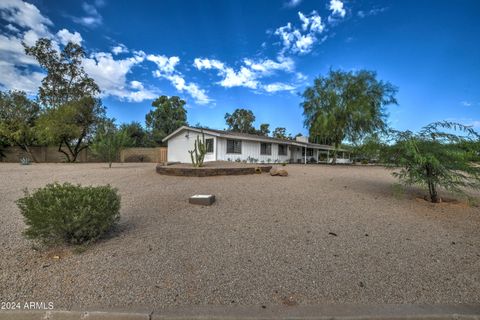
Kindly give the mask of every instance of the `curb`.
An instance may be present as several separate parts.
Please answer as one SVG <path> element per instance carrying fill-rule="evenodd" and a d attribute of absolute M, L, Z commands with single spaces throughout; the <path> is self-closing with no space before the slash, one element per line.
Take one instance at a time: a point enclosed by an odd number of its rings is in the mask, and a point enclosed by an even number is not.
<path fill-rule="evenodd" d="M 347 320 L 395 320 L 406 319 L 439 320 L 453 319 L 460 320 L 480 320 L 480 305 L 344 305 L 307 305 L 294 307 L 282 306 L 188 306 L 172 307 L 150 312 L 143 311 L 134 313 L 113 311 L 15 311 L 0 311 L 0 320 L 55 320 L 59 319 L 64 320 L 170 320 L 203 319 L 292 319 L 324 320 L 328 319 Z"/>

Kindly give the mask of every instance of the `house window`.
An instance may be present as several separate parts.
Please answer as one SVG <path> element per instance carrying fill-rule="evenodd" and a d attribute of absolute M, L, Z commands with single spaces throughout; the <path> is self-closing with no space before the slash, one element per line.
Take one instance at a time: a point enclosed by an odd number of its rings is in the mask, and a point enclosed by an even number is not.
<path fill-rule="evenodd" d="M 242 152 L 242 145 L 240 140 L 227 139 L 227 153 L 234 154 L 241 154 Z"/>
<path fill-rule="evenodd" d="M 263 155 L 271 155 L 271 143 L 261 143 L 260 148 L 260 154 Z"/>
<path fill-rule="evenodd" d="M 279 144 L 278 147 L 278 155 L 282 156 L 286 156 L 287 154 L 287 145 L 283 144 Z"/>
<path fill-rule="evenodd" d="M 206 148 L 206 152 L 209 153 L 213 153 L 214 147 L 214 139 L 212 138 L 207 138 L 209 139 L 205 139 Z"/>

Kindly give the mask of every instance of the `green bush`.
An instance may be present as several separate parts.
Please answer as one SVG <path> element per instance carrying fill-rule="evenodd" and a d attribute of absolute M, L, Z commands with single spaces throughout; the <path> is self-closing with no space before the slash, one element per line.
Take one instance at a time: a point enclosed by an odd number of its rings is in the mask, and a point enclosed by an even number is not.
<path fill-rule="evenodd" d="M 117 193 L 117 189 L 113 188 L 108 185 L 95 187 L 91 186 L 85 187 L 68 183 L 61 184 L 53 183 L 39 189 L 31 194 L 25 191 L 25 196 L 16 202 L 25 220 L 27 227 L 24 233 L 27 238 L 38 240 L 46 245 L 62 243 L 76 245 L 94 242 L 117 223 L 119 219 L 120 197 Z"/>

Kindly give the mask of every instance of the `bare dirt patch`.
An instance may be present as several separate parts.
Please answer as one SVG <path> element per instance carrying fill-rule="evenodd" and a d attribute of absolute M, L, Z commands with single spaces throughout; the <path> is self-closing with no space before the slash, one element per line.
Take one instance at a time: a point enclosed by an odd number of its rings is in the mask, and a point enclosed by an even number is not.
<path fill-rule="evenodd" d="M 131 164 L 116 165 L 111 169 L 102 164 L 46 164 L 26 166 L 15 164 L 0 164 L 0 214 L 2 221 L 0 225 L 0 293 L 4 301 L 52 301 L 56 309 L 162 307 L 173 305 L 212 304 L 254 304 L 393 303 L 480 303 L 480 209 L 449 203 L 435 205 L 414 200 L 419 190 L 407 190 L 404 197 L 395 197 L 392 191 L 394 180 L 386 170 L 376 167 L 304 165 L 287 165 L 289 176 L 279 180 L 268 174 L 195 178 L 164 176 L 155 173 L 155 164 Z M 22 188 L 33 189 L 55 181 L 91 185 L 110 184 L 118 188 L 122 198 L 121 220 L 118 229 L 106 238 L 81 253 L 35 251 L 21 233 L 25 227 L 14 201 L 22 196 Z M 188 203 L 188 197 L 198 193 L 215 195 L 217 201 L 210 207 L 193 206 Z"/>

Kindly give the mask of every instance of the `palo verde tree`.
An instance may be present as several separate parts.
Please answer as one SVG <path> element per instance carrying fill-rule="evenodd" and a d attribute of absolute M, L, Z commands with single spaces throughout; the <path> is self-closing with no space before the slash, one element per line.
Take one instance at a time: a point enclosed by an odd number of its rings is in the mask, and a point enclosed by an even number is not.
<path fill-rule="evenodd" d="M 185 108 L 185 101 L 177 96 L 168 97 L 166 96 L 161 96 L 151 103 L 153 108 L 146 116 L 146 126 L 156 144 L 161 145 L 162 143 L 162 139 L 177 129 L 182 126 L 187 125 L 187 112 Z"/>
<path fill-rule="evenodd" d="M 24 92 L 18 91 L 10 91 L 6 92 L 0 92 L 0 137 L 1 143 L 17 146 L 26 152 L 30 156 L 32 160 L 36 162 L 37 160 L 29 148 L 37 141 L 35 129 L 37 120 L 40 114 L 40 107 L 36 102 L 29 99 Z"/>
<path fill-rule="evenodd" d="M 318 141 L 331 141 L 337 150 L 343 140 L 347 139 L 352 142 L 356 142 L 366 135 L 386 129 L 386 106 L 397 103 L 395 96 L 397 89 L 389 83 L 377 80 L 374 72 L 364 70 L 356 72 L 335 71 L 331 70 L 327 76 L 321 76 L 315 79 L 312 87 L 308 87 L 302 95 L 304 100 L 301 104 L 305 118 L 305 126 L 309 129 L 310 137 Z M 333 162 L 335 163 L 336 152 L 334 152 Z"/>
<path fill-rule="evenodd" d="M 35 45 L 31 47 L 25 46 L 26 53 L 36 58 L 41 67 L 45 69 L 47 73 L 39 89 L 38 99 L 44 109 L 41 119 L 40 134 L 47 143 L 54 143 L 58 145 L 58 151 L 64 154 L 68 162 L 75 162 L 79 153 L 88 146 L 95 128 L 104 118 L 105 110 L 97 96 L 100 92 L 99 88 L 93 79 L 89 77 L 82 67 L 82 61 L 85 56 L 82 46 L 69 42 L 60 53 L 54 47 L 51 40 L 43 38 L 37 41 Z"/>
<path fill-rule="evenodd" d="M 447 190 L 459 193 L 463 193 L 466 188 L 480 189 L 480 166 L 472 162 L 469 154 L 463 146 L 467 141 L 478 155 L 480 151 L 480 144 L 479 135 L 470 127 L 451 122 L 436 122 L 426 126 L 417 133 L 409 131 L 392 131 L 391 135 L 395 142 L 389 149 L 385 156 L 389 166 L 401 169 L 393 174 L 403 182 L 409 185 L 416 184 L 427 188 L 432 202 L 438 202 L 442 200 L 438 194 L 438 188 L 442 187 Z"/>
<path fill-rule="evenodd" d="M 253 125 L 254 121 L 255 121 L 255 117 L 252 111 L 247 109 L 236 109 L 232 114 L 226 113 L 224 118 L 228 127 L 230 131 L 245 133 L 255 133 L 256 131 Z"/>
<path fill-rule="evenodd" d="M 99 126 L 96 132 L 95 137 L 91 145 L 91 148 L 94 154 L 100 159 L 108 163 L 110 169 L 114 161 L 118 160 L 121 150 L 128 146 L 132 144 L 132 139 L 128 135 L 127 130 L 119 130 L 116 126 L 113 120 L 107 119 L 104 123 Z"/>
<path fill-rule="evenodd" d="M 75 162 L 80 152 L 88 147 L 92 140 L 98 125 L 104 121 L 105 117 L 105 109 L 102 105 L 100 100 L 87 96 L 51 109 L 42 114 L 38 120 L 39 134 L 42 140 L 47 143 L 58 145 L 58 151 L 64 154 L 67 162 Z"/>

